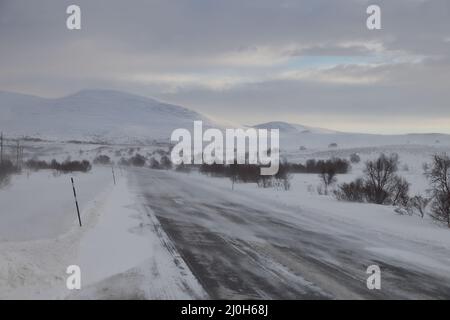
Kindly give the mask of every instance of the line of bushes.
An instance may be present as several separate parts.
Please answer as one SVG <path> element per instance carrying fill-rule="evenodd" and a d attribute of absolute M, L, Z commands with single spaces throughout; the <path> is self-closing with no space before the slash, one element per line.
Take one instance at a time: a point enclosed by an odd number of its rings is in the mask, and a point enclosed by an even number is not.
<path fill-rule="evenodd" d="M 290 183 L 292 176 L 291 176 L 288 163 L 280 163 L 278 173 L 273 176 L 267 176 L 261 175 L 261 167 L 263 166 L 252 164 L 233 164 L 227 165 L 214 163 L 212 164 L 202 164 L 199 168 L 199 172 L 206 175 L 216 177 L 225 177 L 230 178 L 233 184 L 237 182 L 244 183 L 257 183 L 258 186 L 263 188 L 278 187 L 288 190 L 290 189 Z"/>
<path fill-rule="evenodd" d="M 320 174 L 326 171 L 333 171 L 337 174 L 344 174 L 350 172 L 351 166 L 348 160 L 339 158 L 332 158 L 327 160 L 321 160 L 311 159 L 307 160 L 305 164 L 289 164 L 289 171 L 293 173 L 301 173 Z"/>
<path fill-rule="evenodd" d="M 122 157 L 117 164 L 124 166 L 128 166 L 143 167 L 147 165 L 149 168 L 167 170 L 172 168 L 172 163 L 169 157 L 166 155 L 161 156 L 159 161 L 153 157 L 148 159 L 144 156 L 138 153 L 133 156 L 127 159 Z"/>
<path fill-rule="evenodd" d="M 31 159 L 25 162 L 25 167 L 35 171 L 40 170 L 46 169 L 50 169 L 65 173 L 74 172 L 87 172 L 91 170 L 92 166 L 88 160 L 76 161 L 72 161 L 68 160 L 61 162 L 59 162 L 54 159 L 50 162 L 48 162 L 41 160 Z"/>

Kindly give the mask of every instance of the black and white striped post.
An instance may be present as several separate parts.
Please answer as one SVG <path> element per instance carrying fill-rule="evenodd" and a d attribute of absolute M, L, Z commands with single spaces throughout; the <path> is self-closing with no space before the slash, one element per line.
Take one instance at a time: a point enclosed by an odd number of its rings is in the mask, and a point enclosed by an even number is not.
<path fill-rule="evenodd" d="M 78 217 L 80 227 L 82 227 L 81 219 L 80 214 L 79 207 L 77 199 L 76 191 L 73 178 L 72 176 L 71 181 L 73 189 L 73 192 L 76 206 Z"/>

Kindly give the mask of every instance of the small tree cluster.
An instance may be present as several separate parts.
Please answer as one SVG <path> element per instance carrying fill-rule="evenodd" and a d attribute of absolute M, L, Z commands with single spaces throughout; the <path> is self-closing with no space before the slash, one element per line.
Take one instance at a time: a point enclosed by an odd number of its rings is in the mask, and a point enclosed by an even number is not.
<path fill-rule="evenodd" d="M 140 154 L 138 153 L 129 159 L 130 164 L 133 166 L 139 167 L 143 167 L 146 163 L 146 158 Z"/>
<path fill-rule="evenodd" d="M 365 199 L 365 184 L 363 180 L 364 179 L 359 178 L 354 181 L 349 183 L 344 183 L 339 186 L 339 189 L 335 191 L 335 195 L 338 200 L 354 202 L 363 202 Z"/>
<path fill-rule="evenodd" d="M 165 155 L 160 158 L 160 161 L 157 160 L 153 157 L 150 158 L 149 163 L 149 167 L 152 169 L 159 169 L 168 170 L 172 168 L 172 163 L 170 159 L 167 155 Z"/>
<path fill-rule="evenodd" d="M 350 162 L 354 164 L 356 164 L 360 163 L 361 159 L 362 158 L 358 155 L 360 154 L 354 153 L 350 155 Z"/>
<path fill-rule="evenodd" d="M 112 164 L 110 157 L 106 155 L 98 155 L 93 161 L 94 164 L 107 165 L 108 165 Z"/>
<path fill-rule="evenodd" d="M 398 167 L 398 155 L 392 155 L 388 156 L 381 154 L 379 158 L 373 161 L 367 161 L 365 165 L 364 177 L 350 183 L 341 184 L 335 192 L 336 197 L 341 200 L 352 201 L 366 201 L 370 203 L 389 205 L 396 205 L 407 206 L 409 201 L 409 183 L 403 178 L 397 175 Z"/>
<path fill-rule="evenodd" d="M 143 156 L 140 154 L 138 153 L 133 156 L 127 159 L 122 157 L 119 161 L 119 165 L 124 166 L 132 166 L 141 167 L 145 166 L 147 159 Z"/>

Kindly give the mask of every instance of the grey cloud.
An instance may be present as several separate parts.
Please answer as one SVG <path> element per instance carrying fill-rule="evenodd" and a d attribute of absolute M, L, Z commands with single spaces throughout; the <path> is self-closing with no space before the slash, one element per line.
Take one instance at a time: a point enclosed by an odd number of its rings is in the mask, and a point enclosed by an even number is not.
<path fill-rule="evenodd" d="M 65 27 L 65 8 L 74 1 L 46 0 L 36 1 L 14 0 L 0 0 L 0 89 L 54 96 L 58 96 L 85 88 L 113 88 L 152 96 L 185 105 L 217 117 L 252 121 L 258 111 L 258 118 L 264 121 L 282 117 L 289 120 L 291 114 L 313 116 L 324 111 L 331 115 L 396 116 L 407 113 L 419 116 L 450 117 L 448 105 L 449 95 L 446 89 L 450 72 L 450 42 L 444 41 L 450 37 L 450 2 L 446 0 L 377 0 L 382 9 L 383 30 L 371 32 L 365 28 L 365 8 L 373 1 L 359 0 L 338 1 L 332 0 L 176 0 L 130 1 L 108 0 L 76 0 L 82 9 L 82 31 L 68 31 Z M 361 66 L 343 63 L 330 70 L 312 70 L 318 73 L 308 78 L 276 78 L 284 72 L 305 72 L 290 63 L 290 59 L 306 56 L 376 56 L 386 64 Z M 199 85 L 181 86 L 173 85 L 177 90 L 168 92 L 166 83 L 157 83 L 160 74 L 169 74 L 173 79 L 179 75 L 198 76 L 208 82 L 209 77 L 230 77 L 240 79 L 236 85 L 217 90 Z M 372 83 L 337 83 L 335 79 L 365 79 L 370 76 L 378 80 Z M 383 50 L 374 52 L 366 43 L 379 44 Z M 146 74 L 151 81 L 135 82 L 134 78 Z"/>

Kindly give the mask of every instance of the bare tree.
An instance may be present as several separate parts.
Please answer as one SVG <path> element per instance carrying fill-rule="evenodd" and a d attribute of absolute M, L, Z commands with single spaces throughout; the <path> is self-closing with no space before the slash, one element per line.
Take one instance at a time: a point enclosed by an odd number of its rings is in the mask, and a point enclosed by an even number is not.
<path fill-rule="evenodd" d="M 445 222 L 450 229 L 450 158 L 445 154 L 442 155 L 434 155 L 431 167 L 426 173 L 432 187 L 432 191 L 433 199 L 431 211 L 432 212 L 431 216 L 435 219 L 439 221 Z"/>
<path fill-rule="evenodd" d="M 410 199 L 410 205 L 413 209 L 417 210 L 421 217 L 422 218 L 424 218 L 426 210 L 426 209 L 431 201 L 433 199 L 426 197 L 424 197 L 420 195 L 416 195 Z"/>
<path fill-rule="evenodd" d="M 368 200 L 370 202 L 378 204 L 385 204 L 390 196 L 390 192 L 398 182 L 396 174 L 398 167 L 398 155 L 395 154 L 388 156 L 381 154 L 377 160 L 373 161 L 367 161 L 364 172 L 366 176 L 366 184 Z"/>
<path fill-rule="evenodd" d="M 290 190 L 291 186 L 292 175 L 289 171 L 289 166 L 288 162 L 285 160 L 279 165 L 279 169 L 275 177 L 275 178 L 278 184 L 286 191 Z"/>
<path fill-rule="evenodd" d="M 398 176 L 394 176 L 393 182 L 392 186 L 390 186 L 389 194 L 391 195 L 391 200 L 393 205 L 398 205 L 403 207 L 407 207 L 410 199 L 408 194 L 410 185 L 404 178 Z"/>
<path fill-rule="evenodd" d="M 333 185 L 337 180 L 336 175 L 336 171 L 331 167 L 324 167 L 322 171 L 319 175 L 320 178 L 324 186 L 324 191 L 325 195 L 328 195 L 328 190 L 329 186 Z"/>

